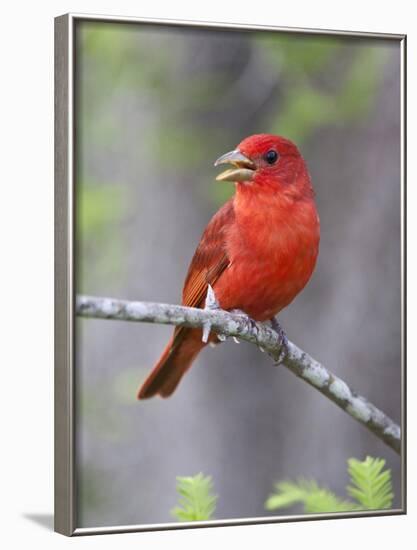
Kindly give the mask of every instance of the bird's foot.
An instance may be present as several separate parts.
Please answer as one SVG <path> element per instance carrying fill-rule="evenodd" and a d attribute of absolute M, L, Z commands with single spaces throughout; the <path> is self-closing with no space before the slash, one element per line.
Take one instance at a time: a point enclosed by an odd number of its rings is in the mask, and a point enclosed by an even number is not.
<path fill-rule="evenodd" d="M 242 317 L 248 318 L 248 315 L 242 310 L 238 309 L 237 309 L 230 310 L 230 313 L 236 315 L 238 315 Z M 240 344 L 240 340 L 236 337 L 233 337 L 233 341 L 238 344 Z"/>
<path fill-rule="evenodd" d="M 230 310 L 230 313 L 243 317 L 246 321 L 248 321 L 253 330 L 256 326 L 256 321 L 251 318 L 245 311 L 238 309 L 237 309 Z M 240 343 L 239 339 L 235 337 L 233 337 L 233 339 L 236 343 Z M 258 346 L 261 352 L 262 352 L 266 351 L 260 346 Z"/>
<path fill-rule="evenodd" d="M 234 309 L 230 310 L 231 315 L 232 314 L 237 315 L 247 318 L 248 318 L 248 316 L 243 310 L 237 309 Z"/>
<path fill-rule="evenodd" d="M 213 289 L 210 283 L 208 286 L 204 310 L 212 311 L 221 310 L 220 306 Z M 203 343 L 207 343 L 210 335 L 211 327 L 211 323 L 208 321 L 203 324 L 202 339 Z M 217 333 L 217 338 L 221 341 L 226 340 L 226 336 Z"/>
<path fill-rule="evenodd" d="M 288 340 L 287 336 L 285 332 L 278 321 L 274 316 L 270 321 L 271 323 L 271 328 L 277 333 L 278 337 L 278 342 L 281 348 L 279 355 L 275 363 L 277 365 L 281 364 L 285 358 L 288 354 Z"/>

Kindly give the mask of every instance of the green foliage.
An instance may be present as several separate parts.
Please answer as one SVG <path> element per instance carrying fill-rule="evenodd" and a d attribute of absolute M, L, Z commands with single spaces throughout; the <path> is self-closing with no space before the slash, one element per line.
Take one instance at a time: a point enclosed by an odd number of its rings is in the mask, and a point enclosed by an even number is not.
<path fill-rule="evenodd" d="M 179 521 L 201 521 L 213 519 L 213 515 L 216 507 L 217 496 L 212 494 L 212 478 L 199 473 L 198 475 L 187 477 L 177 477 L 177 491 L 180 496 L 179 501 L 177 506 L 171 510 L 171 514 Z"/>
<path fill-rule="evenodd" d="M 275 492 L 265 501 L 265 509 L 270 510 L 284 509 L 299 503 L 303 504 L 305 513 L 321 513 L 384 509 L 389 508 L 392 503 L 393 496 L 391 480 L 391 473 L 389 469 L 383 470 L 385 463 L 383 459 L 367 457 L 363 462 L 352 458 L 348 460 L 348 471 L 352 482 L 347 488 L 348 495 L 353 498 L 356 502 L 341 498 L 326 488 L 320 487 L 315 481 L 302 479 L 295 482 L 287 481 L 280 482 L 275 485 Z"/>
<path fill-rule="evenodd" d="M 126 189 L 120 185 L 105 183 L 100 184 L 85 181 L 80 183 L 77 193 L 77 205 L 78 223 L 77 227 L 80 232 L 80 236 L 87 237 L 93 236 L 97 238 L 105 235 L 108 230 L 109 225 L 117 223 L 122 219 L 125 214 L 127 207 L 127 201 L 124 195 Z"/>
<path fill-rule="evenodd" d="M 373 48 L 369 48 L 357 54 L 353 60 L 343 86 L 337 98 L 337 105 L 340 121 L 347 121 L 358 122 L 371 110 L 372 104 L 376 96 L 379 80 L 381 73 L 379 69 L 384 60 L 383 52 L 379 52 Z"/>
<path fill-rule="evenodd" d="M 211 182 L 214 173 L 208 169 L 207 161 L 222 151 L 223 144 L 236 141 L 236 123 L 229 116 L 235 102 L 242 102 L 242 115 L 254 132 L 262 131 L 285 135 L 300 145 L 321 130 L 348 125 L 365 125 L 377 94 L 387 53 L 382 45 L 364 41 L 359 48 L 353 47 L 351 41 L 344 37 L 278 33 L 257 33 L 238 40 L 247 41 L 248 60 L 239 57 L 233 67 L 217 58 L 201 54 L 202 66 L 193 71 L 188 70 L 188 45 L 193 33 L 168 29 L 159 30 L 152 26 L 142 26 L 84 21 L 77 33 L 76 44 L 79 60 L 77 142 L 82 145 L 84 158 L 107 157 L 110 151 L 115 157 L 135 162 L 134 158 L 126 158 L 136 146 L 162 171 L 159 177 L 170 183 L 173 170 L 182 176 L 184 182 L 199 180 Z M 204 193 L 214 205 L 220 205 L 232 195 L 233 187 L 223 185 L 204 185 Z M 126 112 L 131 112 L 131 121 L 147 129 L 142 140 L 124 124 Z M 94 164 L 80 163 L 82 180 L 96 176 Z M 260 93 L 260 105 L 251 105 L 251 86 Z M 141 111 L 149 111 L 151 125 L 147 126 L 147 116 L 143 117 Z M 196 172 L 196 167 L 207 166 L 207 172 Z M 215 121 L 223 112 L 224 125 Z M 199 186 L 190 186 L 190 192 L 199 192 Z M 133 144 L 126 145 L 128 139 L 134 139 Z"/>
<path fill-rule="evenodd" d="M 262 33 L 257 36 L 257 41 L 259 45 L 265 52 L 266 59 L 271 65 L 281 67 L 287 73 L 291 75 L 296 73 L 314 76 L 319 71 L 338 53 L 343 45 L 343 40 L 333 37 L 300 35 L 296 37 L 293 35 L 271 33 L 273 34 L 267 34 Z"/>
<path fill-rule="evenodd" d="M 276 484 L 276 493 L 272 494 L 266 501 L 265 506 L 266 510 L 273 510 L 286 508 L 299 503 L 304 504 L 304 513 L 318 513 L 341 512 L 359 509 L 355 504 L 347 500 L 343 500 L 327 489 L 319 486 L 315 481 L 310 481 L 301 479 L 296 482 L 281 482 Z"/>
<path fill-rule="evenodd" d="M 278 131 L 284 135 L 289 135 L 295 140 L 299 142 L 307 136 L 314 132 L 318 127 L 328 124 L 336 122 L 338 119 L 336 103 L 334 96 L 320 92 L 306 84 L 287 97 L 286 109 L 278 114 L 275 124 Z"/>
<path fill-rule="evenodd" d="M 114 183 L 100 183 L 87 179 L 83 179 L 77 188 L 76 199 L 76 239 L 77 261 L 77 291 L 87 293 L 93 284 L 96 292 L 100 292 L 100 281 L 104 285 L 108 285 L 110 281 L 121 280 L 124 275 L 124 270 L 126 254 L 125 245 L 121 238 L 120 225 L 129 213 L 129 189 L 125 186 Z"/>
<path fill-rule="evenodd" d="M 391 478 L 391 472 L 389 469 L 383 470 L 385 464 L 385 460 L 377 458 L 372 458 L 368 456 L 365 461 L 362 462 L 352 458 L 348 460 L 348 470 L 352 485 L 347 486 L 347 491 L 350 496 L 359 502 L 362 508 L 371 510 L 380 509 L 386 509 L 391 507 L 393 498 Z"/>
<path fill-rule="evenodd" d="M 281 481 L 275 485 L 275 491 L 268 498 L 265 503 L 265 508 L 270 511 L 287 508 L 297 504 L 303 504 L 303 513 L 327 513 L 387 509 L 391 507 L 394 496 L 392 489 L 390 469 L 384 469 L 385 459 L 368 457 L 363 461 L 351 458 L 347 461 L 350 484 L 347 488 L 347 493 L 353 500 L 340 497 L 328 489 L 320 486 L 316 481 L 301 478 L 296 481 Z M 201 521 L 213 519 L 216 503 L 218 497 L 212 494 L 212 477 L 199 474 L 189 477 L 177 477 L 177 490 L 180 496 L 178 505 L 171 510 L 171 514 L 179 521 Z"/>
<path fill-rule="evenodd" d="M 91 78 L 90 70 L 94 71 L 94 77 L 99 79 L 100 84 L 106 84 L 106 91 L 125 90 L 139 86 L 161 88 L 166 84 L 164 75 L 169 65 L 169 55 L 165 53 L 162 46 L 156 56 L 152 48 L 147 47 L 146 39 L 152 38 L 153 33 L 142 27 L 115 23 L 107 24 L 89 21 L 81 23 L 81 31 L 77 35 L 77 47 L 84 49 L 92 65 L 86 66 L 85 76 Z M 140 70 L 131 70 L 135 66 L 140 66 Z M 164 41 L 162 36 L 159 41 Z"/>
<path fill-rule="evenodd" d="M 259 51 L 270 70 L 280 75 L 282 97 L 275 112 L 271 113 L 269 131 L 289 137 L 300 144 L 307 139 L 319 128 L 362 122 L 371 109 L 382 73 L 379 69 L 387 57 L 381 48 L 371 45 L 352 51 L 345 40 L 335 37 L 301 36 L 297 37 L 285 35 L 269 36 L 261 36 L 257 40 Z"/>

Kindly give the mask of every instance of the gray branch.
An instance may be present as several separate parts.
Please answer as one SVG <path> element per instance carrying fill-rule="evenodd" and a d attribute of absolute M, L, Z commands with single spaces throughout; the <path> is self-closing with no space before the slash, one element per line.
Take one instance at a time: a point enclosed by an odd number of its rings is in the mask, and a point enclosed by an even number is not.
<path fill-rule="evenodd" d="M 246 316 L 219 310 L 206 310 L 181 306 L 147 302 L 137 302 L 98 297 L 78 296 L 76 303 L 76 313 L 81 317 L 155 323 L 160 324 L 179 325 L 196 328 L 209 324 L 212 330 L 221 335 L 233 337 L 255 344 L 267 352 L 276 362 L 280 356 L 281 347 L 277 333 L 268 325 L 255 322 Z M 357 420 L 398 453 L 401 451 L 401 431 L 399 426 L 383 412 L 366 399 L 355 392 L 344 381 L 333 374 L 318 362 L 291 342 L 288 342 L 288 352 L 281 364 L 323 394 L 351 416 Z"/>

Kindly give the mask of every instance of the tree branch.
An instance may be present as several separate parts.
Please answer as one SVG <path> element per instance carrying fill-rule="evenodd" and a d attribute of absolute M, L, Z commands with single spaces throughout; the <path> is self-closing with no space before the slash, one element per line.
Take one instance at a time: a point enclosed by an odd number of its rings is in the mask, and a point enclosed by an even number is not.
<path fill-rule="evenodd" d="M 277 333 L 265 324 L 255 322 L 246 316 L 227 312 L 223 310 L 206 310 L 181 306 L 147 302 L 137 302 L 98 297 L 78 296 L 76 303 L 76 314 L 82 317 L 176 325 L 198 328 L 208 323 L 215 332 L 227 336 L 235 337 L 257 345 L 268 353 L 276 362 L 279 357 L 281 350 Z M 354 392 L 344 381 L 333 374 L 318 362 L 291 342 L 288 342 L 288 353 L 281 363 L 297 376 L 301 378 L 320 392 L 357 420 L 398 453 L 401 449 L 401 431 L 399 426 L 383 412 L 363 397 Z"/>

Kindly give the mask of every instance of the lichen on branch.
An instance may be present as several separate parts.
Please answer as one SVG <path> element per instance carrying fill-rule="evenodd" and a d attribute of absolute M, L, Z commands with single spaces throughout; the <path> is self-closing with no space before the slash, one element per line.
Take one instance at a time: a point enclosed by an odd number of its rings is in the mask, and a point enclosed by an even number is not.
<path fill-rule="evenodd" d="M 234 337 L 257 345 L 269 354 L 276 363 L 281 358 L 280 363 L 320 392 L 376 435 L 397 453 L 401 453 L 401 429 L 392 419 L 365 398 L 353 391 L 346 382 L 333 374 L 317 361 L 289 340 L 287 344 L 287 352 L 282 360 L 282 346 L 279 335 L 267 324 L 255 322 L 247 316 L 218 309 L 201 309 L 169 304 L 129 301 L 110 298 L 86 296 L 81 295 L 76 298 L 76 314 L 81 317 L 175 325 L 197 328 L 209 325 L 211 330 L 223 336 Z"/>

